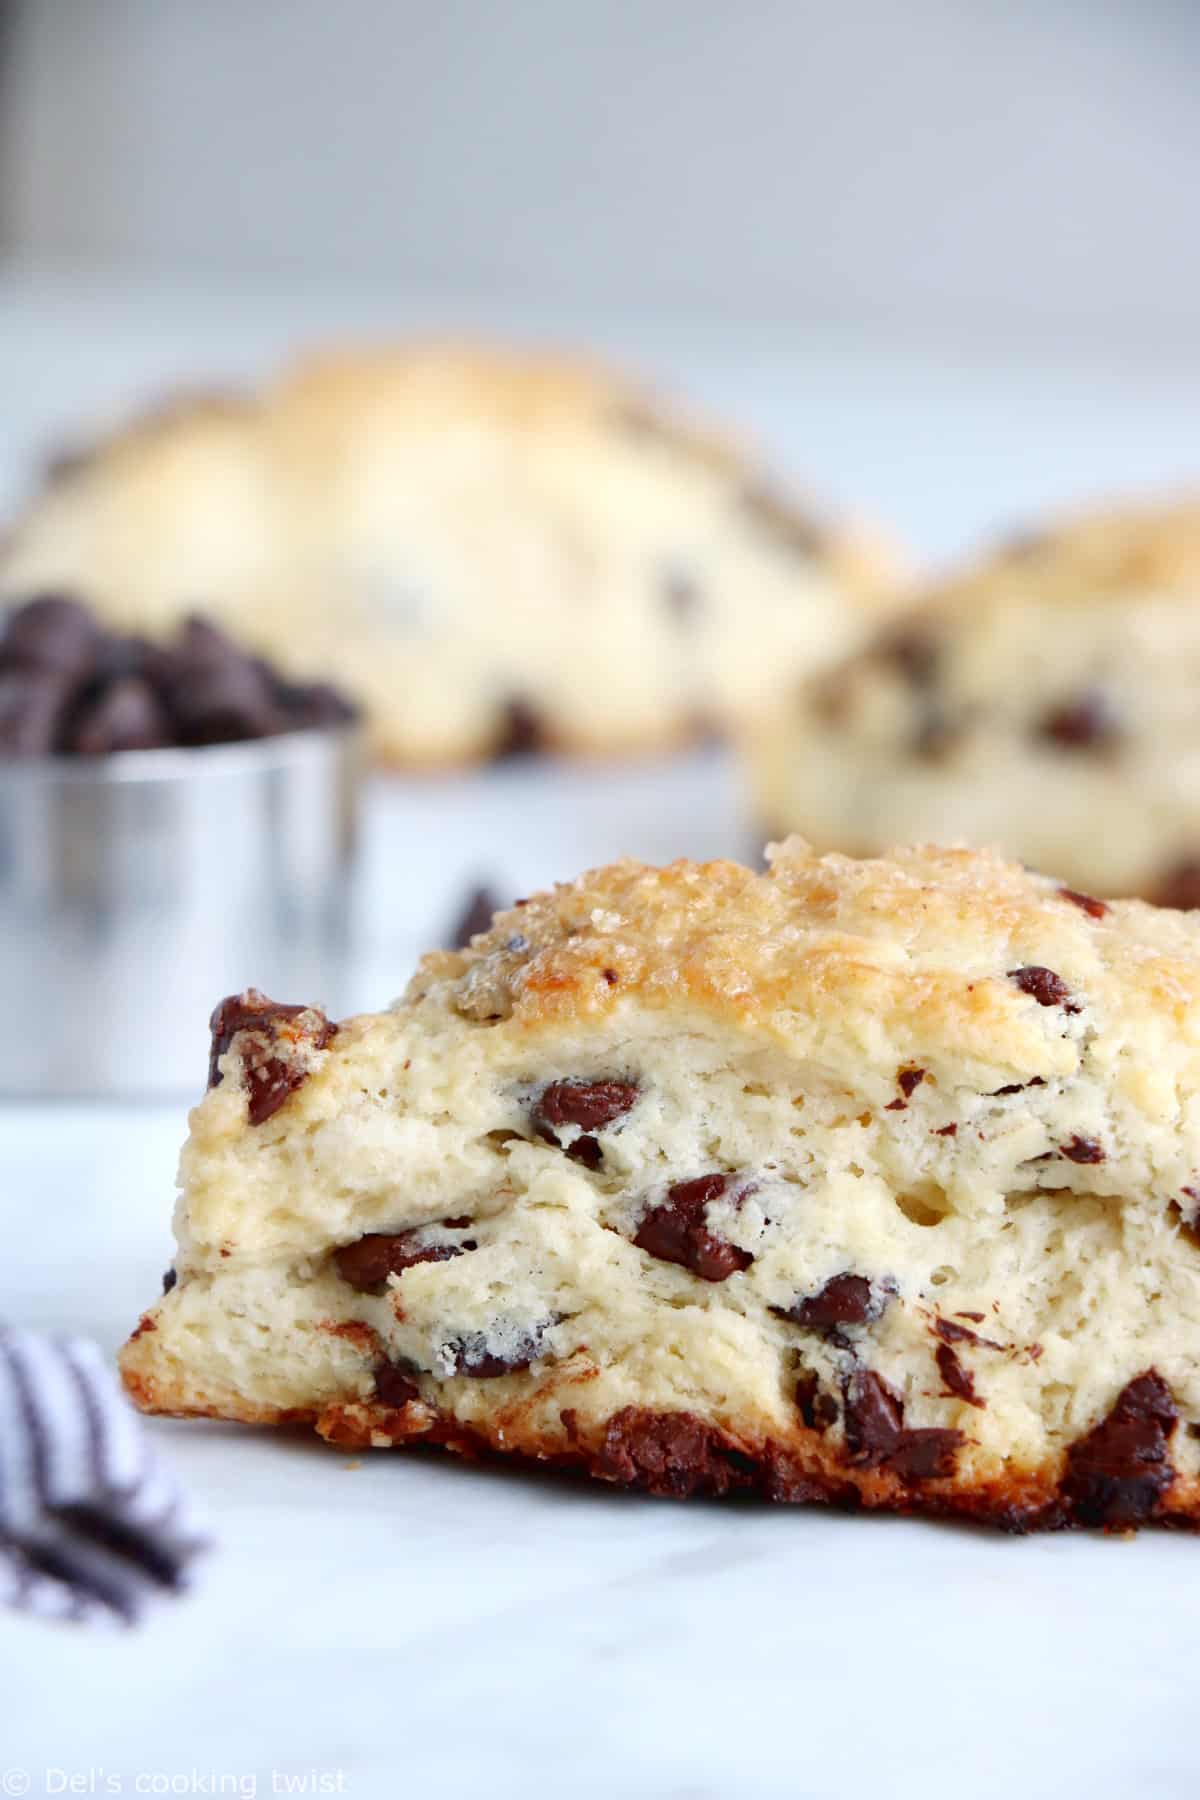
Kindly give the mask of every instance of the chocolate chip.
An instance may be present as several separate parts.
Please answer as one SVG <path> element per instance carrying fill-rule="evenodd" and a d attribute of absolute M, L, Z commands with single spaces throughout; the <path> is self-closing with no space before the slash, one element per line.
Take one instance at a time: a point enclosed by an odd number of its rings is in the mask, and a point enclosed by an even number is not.
<path fill-rule="evenodd" d="M 1032 997 L 1043 1007 L 1062 1006 L 1069 1011 L 1079 1011 L 1078 1004 L 1069 1004 L 1071 999 L 1070 989 L 1060 976 L 1050 969 L 1037 965 L 1029 965 L 1007 971 L 1007 976 L 1025 993 Z"/>
<path fill-rule="evenodd" d="M 470 1332 L 448 1342 L 444 1347 L 452 1360 L 454 1374 L 480 1379 L 496 1378 L 528 1367 L 543 1354 L 543 1338 L 554 1322 L 548 1320 L 524 1333 L 503 1350 L 496 1349 L 495 1341 L 484 1331 Z"/>
<path fill-rule="evenodd" d="M 1110 700 L 1102 690 L 1092 689 L 1071 698 L 1050 709 L 1042 718 L 1038 726 L 1038 736 L 1064 750 L 1098 750 L 1110 747 L 1121 737 L 1119 724 Z"/>
<path fill-rule="evenodd" d="M 358 710 L 332 685 L 322 682 L 306 684 L 284 683 L 275 678 L 271 685 L 276 706 L 283 711 L 289 729 L 320 729 L 349 724 L 359 717 Z"/>
<path fill-rule="evenodd" d="M 843 1382 L 846 1443 L 854 1462 L 860 1467 L 888 1469 L 908 1484 L 953 1475 L 956 1452 L 965 1439 L 959 1430 L 935 1428 L 908 1428 L 903 1425 L 904 1409 L 901 1398 L 882 1377 L 871 1371 L 853 1369 Z"/>
<path fill-rule="evenodd" d="M 477 1247 L 472 1239 L 459 1243 L 421 1243 L 420 1238 L 421 1227 L 398 1233 L 371 1233 L 334 1251 L 334 1261 L 341 1278 L 360 1291 L 367 1292 L 382 1288 L 390 1275 L 397 1275 L 417 1264 L 447 1261 Z M 442 1221 L 448 1226 L 457 1221 Z"/>
<path fill-rule="evenodd" d="M 1059 897 L 1072 903 L 1094 919 L 1104 918 L 1110 910 L 1105 902 L 1082 892 L 1061 886 L 1058 890 Z"/>
<path fill-rule="evenodd" d="M 1106 1161 L 1106 1154 L 1100 1144 L 1093 1140 L 1075 1135 L 1067 1143 L 1060 1146 L 1060 1154 L 1076 1164 L 1098 1164 Z"/>
<path fill-rule="evenodd" d="M 31 756 L 55 753 L 97 755 L 176 744 L 195 746 L 259 738 L 284 732 L 344 723 L 356 716 L 354 707 L 327 684 L 285 684 L 267 664 L 246 654 L 218 627 L 197 615 L 187 619 L 171 644 L 157 646 L 136 635 L 121 637 L 103 634 L 85 607 L 64 598 L 44 597 L 15 613 L 0 644 L 0 754 Z"/>
<path fill-rule="evenodd" d="M 162 1292 L 164 1296 L 173 1290 L 177 1283 L 178 1278 L 176 1269 L 172 1266 L 166 1270 L 162 1278 Z"/>
<path fill-rule="evenodd" d="M 418 1372 L 413 1364 L 405 1360 L 394 1362 L 383 1360 L 376 1364 L 374 1371 L 375 1396 L 382 1405 L 399 1408 L 420 1397 L 419 1389 L 411 1377 Z"/>
<path fill-rule="evenodd" d="M 585 1133 L 576 1139 L 564 1149 L 567 1157 L 594 1172 L 600 1169 L 603 1163 L 603 1151 L 598 1139 Z"/>
<path fill-rule="evenodd" d="M 944 1385 L 952 1395 L 975 1407 L 982 1408 L 985 1404 L 976 1391 L 973 1375 L 962 1363 L 950 1344 L 943 1342 L 935 1350 L 935 1360 Z"/>
<path fill-rule="evenodd" d="M 1004 1097 L 1025 1091 L 1034 1087 L 1045 1087 L 1045 1078 L 1035 1077 L 1026 1082 L 1006 1084 L 991 1092 L 987 1097 Z"/>
<path fill-rule="evenodd" d="M 897 1074 L 897 1082 L 902 1092 L 903 1098 L 889 1103 L 885 1110 L 904 1110 L 911 1095 L 925 1078 L 926 1069 L 915 1066 L 907 1066 L 900 1069 Z"/>
<path fill-rule="evenodd" d="M 278 734 L 284 726 L 271 689 L 259 668 L 249 660 L 231 659 L 211 667 L 197 666 L 176 679 L 171 697 L 178 741 L 189 748 L 253 740 Z"/>
<path fill-rule="evenodd" d="M 822 527 L 767 483 L 753 482 L 743 488 L 740 495 L 740 505 L 746 516 L 790 551 L 807 558 L 820 557 L 827 547 L 827 535 Z"/>
<path fill-rule="evenodd" d="M 679 626 L 687 626 L 693 623 L 700 609 L 701 591 L 699 583 L 694 574 L 681 567 L 672 567 L 665 570 L 661 577 L 661 590 L 664 602 L 671 617 Z"/>
<path fill-rule="evenodd" d="M 498 761 L 540 753 L 549 747 L 542 717 L 535 707 L 522 697 L 514 696 L 504 706 L 492 757 Z"/>
<path fill-rule="evenodd" d="M 230 636 L 213 621 L 202 614 L 192 613 L 185 617 L 176 635 L 174 652 L 180 663 L 192 669 L 213 668 L 249 660 Z"/>
<path fill-rule="evenodd" d="M 172 742 L 171 726 L 161 702 L 148 683 L 135 675 L 129 675 L 112 683 L 79 709 L 72 724 L 68 748 L 80 755 L 104 755 L 121 751 L 159 748 Z"/>
<path fill-rule="evenodd" d="M 932 632 L 920 626 L 907 625 L 886 631 L 877 639 L 872 653 L 875 659 L 896 669 L 912 687 L 918 690 L 928 688 L 936 678 L 940 657 L 938 641 Z"/>
<path fill-rule="evenodd" d="M 1004 1347 L 998 1343 L 983 1338 L 969 1328 L 944 1317 L 938 1317 L 934 1322 L 934 1329 L 939 1338 L 946 1344 L 963 1342 L 978 1346 L 999 1350 Z M 983 1313 L 960 1313 L 958 1317 L 971 1319 L 976 1322 L 982 1322 L 985 1317 Z"/>
<path fill-rule="evenodd" d="M 597 1080 L 565 1079 L 549 1085 L 543 1090 L 534 1108 L 534 1117 L 539 1124 L 551 1127 L 574 1125 L 586 1130 L 599 1130 L 629 1111 L 637 1100 L 639 1091 L 637 1084 L 622 1080 Z"/>
<path fill-rule="evenodd" d="M 633 1238 L 634 1244 L 654 1257 L 683 1266 L 704 1281 L 718 1283 L 751 1266 L 754 1256 L 708 1228 L 706 1221 L 707 1205 L 725 1195 L 733 1180 L 731 1175 L 714 1173 L 672 1185 L 663 1200 L 646 1212 Z M 743 1195 L 753 1191 L 745 1187 Z"/>
<path fill-rule="evenodd" d="M 863 1275 L 847 1271 L 830 1278 L 816 1293 L 799 1298 L 788 1307 L 771 1309 L 776 1315 L 805 1328 L 825 1334 L 833 1333 L 846 1326 L 857 1326 L 872 1323 L 881 1318 L 897 1291 L 896 1282 L 889 1276 L 873 1282 Z"/>
<path fill-rule="evenodd" d="M 249 1124 L 257 1126 L 269 1119 L 309 1075 L 300 1052 L 303 1046 L 318 1051 L 325 1049 L 339 1029 L 318 1008 L 275 1003 L 253 988 L 226 998 L 214 1010 L 210 1020 L 211 1042 L 208 1085 L 210 1089 L 221 1083 L 220 1061 L 238 1033 L 248 1034 L 242 1060 L 247 1088 Z"/>
<path fill-rule="evenodd" d="M 448 946 L 453 949 L 467 949 L 473 938 L 490 930 L 494 915 L 501 908 L 501 903 L 493 891 L 484 884 L 472 889 L 453 927 Z"/>
<path fill-rule="evenodd" d="M 0 754 L 15 757 L 35 757 L 53 754 L 57 750 L 75 687 L 75 680 L 71 675 L 48 669 L 22 669 L 0 667 Z"/>
<path fill-rule="evenodd" d="M 1192 1202 L 1192 1210 L 1190 1215 L 1185 1222 L 1192 1231 L 1200 1231 L 1200 1189 L 1190 1186 L 1185 1186 L 1180 1189 L 1183 1196 Z"/>
<path fill-rule="evenodd" d="M 1176 1475 L 1169 1456 L 1169 1442 L 1179 1418 L 1168 1384 L 1152 1369 L 1130 1381 L 1119 1394 L 1107 1416 L 1067 1451 L 1067 1472 L 1061 1491 L 1080 1524 L 1125 1530 L 1151 1518 Z"/>
<path fill-rule="evenodd" d="M 955 1121 L 936 1130 L 934 1134 L 939 1136 L 948 1137 L 953 1137 L 957 1136 L 958 1126 Z"/>
<path fill-rule="evenodd" d="M 55 671 L 66 674 L 76 674 L 91 665 L 100 637 L 99 629 L 87 608 L 71 598 L 49 595 L 34 599 L 10 614 L 0 646 L 0 664 Z"/>
<path fill-rule="evenodd" d="M 795 1389 L 795 1401 L 804 1423 L 808 1428 L 823 1434 L 838 1418 L 838 1406 L 834 1397 L 821 1390 L 817 1373 L 806 1370 L 797 1377 Z"/>
<path fill-rule="evenodd" d="M 591 1133 L 611 1123 L 628 1111 L 636 1101 L 639 1092 L 637 1084 L 618 1080 L 585 1081 L 569 1079 L 548 1085 L 532 1108 L 532 1116 L 539 1133 L 546 1141 L 564 1149 L 568 1158 L 594 1171 L 603 1164 L 602 1146 Z M 567 1146 L 563 1146 L 554 1128 L 571 1124 L 581 1127 L 582 1134 Z"/>
<path fill-rule="evenodd" d="M 1171 866 L 1161 878 L 1149 897 L 1154 905 L 1177 910 L 1191 910 L 1200 908 L 1200 858 L 1185 858 Z"/>

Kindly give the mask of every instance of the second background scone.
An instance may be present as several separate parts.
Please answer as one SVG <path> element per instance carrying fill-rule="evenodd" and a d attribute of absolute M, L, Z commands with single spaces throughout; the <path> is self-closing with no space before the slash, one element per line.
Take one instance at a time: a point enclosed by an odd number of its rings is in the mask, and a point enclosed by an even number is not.
<path fill-rule="evenodd" d="M 755 806 L 765 836 L 799 829 L 822 846 L 871 855 L 893 841 L 959 841 L 999 848 L 1084 890 L 1185 906 L 1200 903 L 1200 730 L 1195 702 L 1200 676 L 1200 501 L 1099 512 L 1045 535 L 1017 540 L 883 630 L 872 643 L 808 684 L 752 737 Z"/>

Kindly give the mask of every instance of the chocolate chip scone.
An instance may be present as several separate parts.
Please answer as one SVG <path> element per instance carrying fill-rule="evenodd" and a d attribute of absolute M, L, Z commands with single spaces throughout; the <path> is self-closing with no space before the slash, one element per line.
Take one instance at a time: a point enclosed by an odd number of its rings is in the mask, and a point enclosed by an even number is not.
<path fill-rule="evenodd" d="M 1045 537 L 1015 543 L 966 578 L 952 583 L 836 668 L 806 685 L 751 735 L 757 811 L 768 834 L 797 829 L 824 847 L 872 855 L 897 839 L 988 844 L 1100 895 L 1139 895 L 1165 905 L 1200 905 L 1200 599 L 1200 503 L 1098 515 Z"/>
<path fill-rule="evenodd" d="M 883 559 L 874 547 L 778 495 L 739 451 L 661 408 L 634 384 L 581 362 L 480 350 L 429 347 L 322 359 L 290 371 L 255 399 L 198 401 L 159 413 L 66 464 L 15 531 L 0 564 L 0 603 L 49 589 L 78 595 L 119 626 L 158 634 L 198 606 L 285 667 L 307 674 L 319 668 L 366 705 L 382 757 L 406 765 L 464 762 L 527 749 L 616 752 L 663 748 L 746 719 L 789 682 L 847 647 L 889 589 Z"/>
<path fill-rule="evenodd" d="M 215 1012 L 212 1088 L 192 1115 L 170 1292 L 145 1315 L 121 1357 L 127 1388 L 145 1410 L 259 1422 L 306 1421 L 338 1445 L 432 1444 L 509 1453 L 671 1495 L 747 1489 L 774 1499 L 967 1515 L 1009 1528 L 1193 1522 L 1200 1506 L 1200 921 L 1130 901 L 1108 906 L 980 852 L 923 850 L 860 864 L 790 841 L 763 876 L 732 864 L 614 865 L 505 913 L 465 951 L 430 954 L 393 1010 L 341 1023 L 249 993 Z"/>

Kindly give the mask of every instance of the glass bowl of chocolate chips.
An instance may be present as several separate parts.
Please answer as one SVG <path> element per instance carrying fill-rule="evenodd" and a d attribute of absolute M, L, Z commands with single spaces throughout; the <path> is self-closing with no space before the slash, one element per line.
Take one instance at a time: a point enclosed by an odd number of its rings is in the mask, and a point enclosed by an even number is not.
<path fill-rule="evenodd" d="M 106 632 L 86 607 L 67 597 L 41 596 L 0 619 L 0 984 L 9 1014 L 0 1041 L 0 1094 L 29 1096 L 147 1096 L 193 1092 L 204 1070 L 207 1014 L 220 995 L 255 984 L 275 994 L 320 998 L 337 1011 L 345 979 L 350 892 L 356 852 L 361 747 L 355 706 L 329 685 L 287 678 L 198 614 L 164 642 Z"/>

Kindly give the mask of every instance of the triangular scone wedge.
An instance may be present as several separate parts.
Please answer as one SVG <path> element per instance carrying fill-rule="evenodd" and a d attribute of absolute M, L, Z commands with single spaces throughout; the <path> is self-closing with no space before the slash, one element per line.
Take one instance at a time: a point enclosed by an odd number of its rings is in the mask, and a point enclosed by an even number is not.
<path fill-rule="evenodd" d="M 1007 1527 L 1191 1522 L 1200 1505 L 1200 921 L 1133 902 L 1109 906 L 979 852 L 906 849 L 878 862 L 818 856 L 791 839 L 764 875 L 730 864 L 609 867 L 506 913 L 465 952 L 431 954 L 396 1007 L 334 1026 L 320 1013 L 244 996 L 214 1014 L 214 1085 L 194 1112 L 183 1158 L 174 1285 L 140 1323 L 121 1357 L 127 1388 L 145 1410 L 253 1421 L 308 1421 L 338 1445 L 432 1444 L 513 1453 L 671 1495 L 749 1489 L 773 1498 L 968 1515 Z"/>

